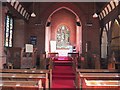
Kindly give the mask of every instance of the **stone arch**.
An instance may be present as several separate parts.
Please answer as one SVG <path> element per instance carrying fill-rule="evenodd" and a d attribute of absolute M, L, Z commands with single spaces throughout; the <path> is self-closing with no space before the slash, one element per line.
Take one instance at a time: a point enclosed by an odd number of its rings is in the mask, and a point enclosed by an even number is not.
<path fill-rule="evenodd" d="M 65 9 L 69 11 L 75 15 L 76 17 L 76 22 L 79 22 L 80 24 L 80 26 L 77 26 L 76 24 L 76 32 L 79 33 L 77 37 L 77 41 L 76 39 L 77 42 L 76 47 L 77 45 L 77 50 L 80 51 L 81 51 L 80 53 L 82 53 L 82 29 L 82 24 L 80 18 L 80 14 L 77 12 L 80 11 L 79 8 L 74 5 L 75 4 L 69 3 L 61 3 L 63 4 L 59 3 L 57 5 L 53 5 L 50 10 L 51 11 L 47 10 L 50 11 L 48 13 L 50 14 L 46 14 L 50 16 L 46 16 L 47 19 L 46 24 L 46 26 L 48 22 L 51 22 L 51 16 L 56 12 L 62 9 Z M 49 33 L 50 33 L 50 27 L 46 27 L 45 34 L 46 32 L 45 39 L 46 37 L 45 41 L 45 47 L 50 47 L 50 45 L 48 46 L 46 46 L 46 43 L 48 45 L 49 44 L 49 40 L 51 39 L 47 39 L 46 35 Z M 50 48 L 44 51 L 48 52 L 49 49 L 50 51 Z M 47 36 L 50 38 L 50 35 Z M 82 12 L 81 13 L 82 15 Z"/>

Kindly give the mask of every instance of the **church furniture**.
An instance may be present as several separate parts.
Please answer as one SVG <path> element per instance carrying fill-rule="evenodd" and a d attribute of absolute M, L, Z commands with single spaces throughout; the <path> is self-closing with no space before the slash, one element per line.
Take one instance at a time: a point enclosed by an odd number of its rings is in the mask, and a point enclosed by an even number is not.
<path fill-rule="evenodd" d="M 87 53 L 83 53 L 79 56 L 78 61 L 78 66 L 76 66 L 76 68 L 87 69 L 88 67 L 88 54 Z"/>
<path fill-rule="evenodd" d="M 69 52 L 71 52 L 70 48 L 57 48 L 56 51 L 59 55 L 60 56 L 62 56 L 67 57 Z"/>
<path fill-rule="evenodd" d="M 38 70 L 26 69 L 0 69 L 0 73 L 12 73 L 16 74 L 14 73 L 23 74 L 47 74 L 50 84 L 51 87 L 52 84 L 52 70 L 50 68 L 49 70 L 43 69 L 38 69 L 40 70 L 36 69 Z"/>
<path fill-rule="evenodd" d="M 0 86 L 2 89 L 3 90 L 43 90 L 43 88 L 41 80 L 39 81 L 6 81 L 2 80 L 1 82 L 0 80 Z"/>
<path fill-rule="evenodd" d="M 20 68 L 21 64 L 20 66 L 21 58 L 21 48 L 19 47 L 14 47 L 10 48 L 6 48 L 6 62 L 7 64 L 10 63 L 13 65 L 11 66 L 10 65 L 6 68 L 11 68 L 12 67 L 13 68 Z M 10 67 L 9 67 L 9 66 L 10 66 Z"/>
<path fill-rule="evenodd" d="M 78 88 L 81 88 L 85 79 L 88 80 L 109 80 L 107 81 L 112 80 L 120 80 L 120 78 L 119 73 L 115 73 L 111 72 L 112 73 L 101 72 L 103 73 L 100 72 L 96 73 L 98 72 L 94 73 L 94 72 L 89 73 L 85 72 L 85 73 L 80 72 L 78 73 L 77 74 L 76 79 L 76 83 Z"/>
<path fill-rule="evenodd" d="M 49 52 L 48 55 L 48 57 L 52 58 L 53 56 L 54 58 L 59 56 L 59 53 L 55 52 Z"/>
<path fill-rule="evenodd" d="M 79 72 L 80 79 L 81 78 L 94 79 L 100 80 L 98 79 L 109 80 L 116 80 L 120 79 L 119 73 L 104 73 L 106 72 L 100 73 L 91 73 L 93 72 L 89 73 L 81 73 Z"/>
<path fill-rule="evenodd" d="M 93 64 L 94 67 L 92 68 L 99 69 L 101 68 L 100 60 L 100 56 L 96 54 L 93 54 L 93 58 L 92 56 L 93 61 L 92 61 L 94 65 Z"/>
<path fill-rule="evenodd" d="M 120 71 L 117 69 L 113 70 L 109 69 L 77 69 L 76 72 L 87 73 L 105 73 L 103 72 L 108 73 L 120 73 Z"/>
<path fill-rule="evenodd" d="M 8 69 L 13 69 L 13 66 L 10 62 L 8 65 Z"/>
<path fill-rule="evenodd" d="M 3 64 L 3 68 L 6 69 L 13 69 L 13 64 L 8 62 L 8 63 Z"/>
<path fill-rule="evenodd" d="M 11 73 L 2 73 L 1 72 L 2 76 L 0 76 L 2 79 L 2 80 L 6 81 L 4 80 L 17 81 L 37 81 L 41 80 L 42 82 L 42 86 L 43 84 L 44 88 L 48 89 L 49 88 L 49 84 L 48 75 L 46 74 L 23 74 L 13 73 L 15 74 Z"/>
<path fill-rule="evenodd" d="M 120 62 L 115 62 L 115 64 L 116 68 L 120 70 Z"/>
<path fill-rule="evenodd" d="M 53 69 L 52 68 L 54 67 L 55 61 L 57 61 L 59 56 L 59 53 L 55 52 L 50 52 L 48 53 L 49 63 L 49 68 Z"/>
<path fill-rule="evenodd" d="M 78 81 L 79 73 L 95 73 L 96 75 L 96 72 L 99 76 L 99 73 L 117 73 L 115 74 L 120 73 L 118 69 L 114 70 L 108 69 L 80 69 L 76 68 L 76 77 L 75 82 L 77 86 Z"/>
<path fill-rule="evenodd" d="M 68 56 L 71 60 L 73 65 L 74 70 L 76 67 L 77 65 L 78 67 L 78 63 L 79 53 L 77 52 L 70 52 L 69 51 Z"/>
<path fill-rule="evenodd" d="M 46 69 L 46 54 L 45 53 L 41 53 L 40 56 L 40 69 Z"/>
<path fill-rule="evenodd" d="M 119 90 L 120 88 L 120 80 L 93 80 L 95 79 L 91 80 L 84 79 L 83 84 L 82 82 L 82 87 L 80 87 L 84 89 L 82 90 L 89 90 L 87 89 L 92 90 Z"/>
<path fill-rule="evenodd" d="M 24 68 L 22 69 L 27 68 L 32 68 L 36 67 L 36 63 L 37 55 L 37 48 L 35 48 L 34 47 L 33 52 L 26 52 L 24 47 L 23 49 L 22 47 L 21 54 L 21 68 Z"/>
<path fill-rule="evenodd" d="M 13 73 L 26 74 L 41 74 L 46 73 L 44 74 L 48 73 L 49 75 L 50 71 L 49 70 L 43 69 L 38 70 L 26 69 L 0 69 L 0 72 L 3 73 Z"/>
<path fill-rule="evenodd" d="M 69 56 L 73 58 L 79 57 L 79 53 L 77 52 L 69 52 L 68 55 Z"/>

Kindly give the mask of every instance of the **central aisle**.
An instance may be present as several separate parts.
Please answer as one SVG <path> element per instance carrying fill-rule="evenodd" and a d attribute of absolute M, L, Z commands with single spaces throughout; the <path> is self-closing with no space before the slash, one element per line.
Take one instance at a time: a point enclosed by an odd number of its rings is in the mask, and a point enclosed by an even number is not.
<path fill-rule="evenodd" d="M 53 77 L 52 85 L 52 89 L 60 89 L 61 90 L 66 89 L 64 90 L 68 89 L 72 89 L 75 90 L 75 83 L 74 85 L 75 75 L 71 65 L 57 65 L 59 66 L 55 66 L 53 70 L 53 75 L 52 79 Z"/>

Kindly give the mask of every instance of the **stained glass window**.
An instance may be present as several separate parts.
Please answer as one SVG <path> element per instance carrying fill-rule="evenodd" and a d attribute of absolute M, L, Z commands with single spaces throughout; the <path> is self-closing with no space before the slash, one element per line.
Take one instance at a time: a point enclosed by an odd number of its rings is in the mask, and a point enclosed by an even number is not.
<path fill-rule="evenodd" d="M 12 44 L 13 38 L 13 19 L 10 15 L 6 15 L 5 24 L 5 45 L 4 43 L 5 47 L 12 47 L 14 45 Z"/>
<path fill-rule="evenodd" d="M 62 25 L 58 28 L 57 33 L 56 40 L 57 38 L 56 42 L 57 40 L 57 48 L 69 48 L 69 44 L 70 42 L 69 41 L 70 37 L 70 33 L 68 27 L 64 25 Z"/>

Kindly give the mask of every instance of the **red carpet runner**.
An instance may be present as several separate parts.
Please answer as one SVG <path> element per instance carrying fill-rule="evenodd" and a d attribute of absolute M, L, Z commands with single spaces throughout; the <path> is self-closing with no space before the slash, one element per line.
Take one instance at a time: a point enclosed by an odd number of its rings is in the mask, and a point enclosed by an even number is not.
<path fill-rule="evenodd" d="M 53 71 L 53 75 L 52 79 L 53 77 L 52 85 L 52 89 L 55 90 L 60 89 L 61 90 L 65 90 L 70 89 L 75 90 L 75 86 L 74 82 L 75 78 L 75 74 L 74 73 L 71 65 L 67 65 L 62 62 L 64 64 L 62 65 L 60 64 L 59 66 L 58 64 L 54 67 Z"/>

